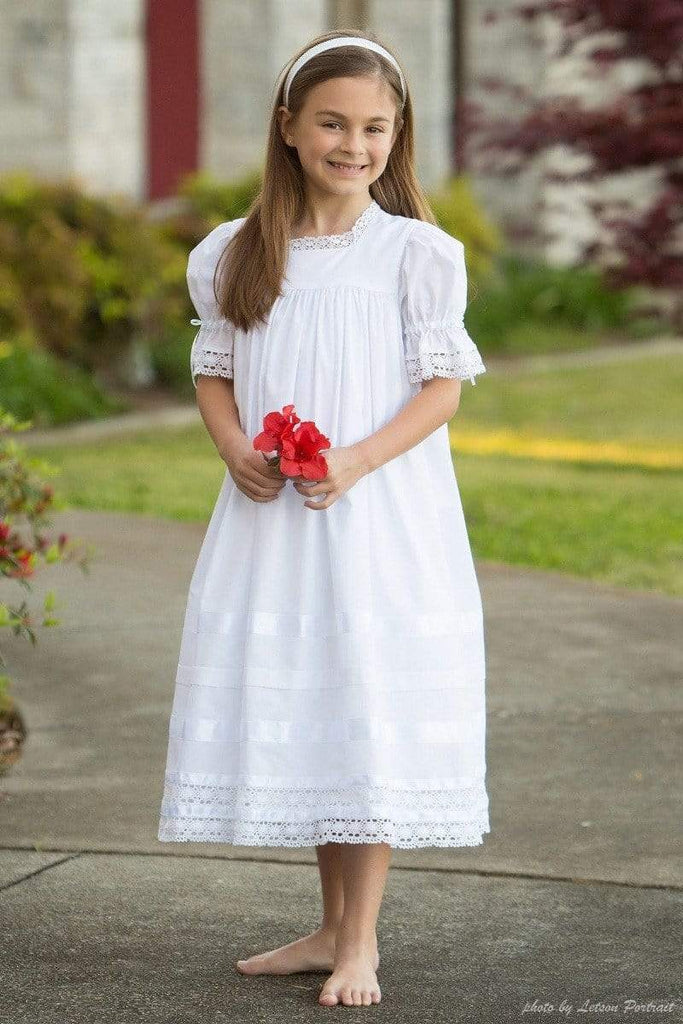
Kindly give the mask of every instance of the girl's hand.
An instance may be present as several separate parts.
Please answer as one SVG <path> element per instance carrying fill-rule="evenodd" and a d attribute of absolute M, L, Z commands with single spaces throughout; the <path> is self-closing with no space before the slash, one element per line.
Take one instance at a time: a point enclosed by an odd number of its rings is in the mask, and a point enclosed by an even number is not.
<path fill-rule="evenodd" d="M 233 441 L 223 457 L 231 476 L 239 490 L 255 502 L 268 502 L 276 499 L 288 479 L 278 468 L 268 465 L 265 453 L 255 450 L 252 442 L 245 434 Z"/>
<path fill-rule="evenodd" d="M 316 509 L 327 509 L 369 471 L 356 445 L 346 447 L 332 448 L 322 452 L 328 466 L 328 473 L 324 480 L 316 481 L 307 481 L 301 476 L 292 478 L 294 488 L 301 494 L 307 497 L 314 497 L 323 493 L 327 497 L 322 501 L 303 502 L 306 507 Z"/>

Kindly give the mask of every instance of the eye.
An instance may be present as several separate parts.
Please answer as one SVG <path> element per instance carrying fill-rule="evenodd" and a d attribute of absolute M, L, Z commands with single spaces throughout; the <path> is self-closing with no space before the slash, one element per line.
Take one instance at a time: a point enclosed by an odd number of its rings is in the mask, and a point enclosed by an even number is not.
<path fill-rule="evenodd" d="M 338 123 L 334 122 L 329 122 L 322 125 L 325 127 L 333 127 L 338 126 Z M 376 132 L 383 133 L 383 129 L 378 126 L 370 126 L 370 128 L 375 128 Z"/>

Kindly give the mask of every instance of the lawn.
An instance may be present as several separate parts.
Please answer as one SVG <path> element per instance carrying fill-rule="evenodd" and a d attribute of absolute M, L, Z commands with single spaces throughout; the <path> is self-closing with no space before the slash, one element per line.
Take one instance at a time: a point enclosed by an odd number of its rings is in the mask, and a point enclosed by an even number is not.
<path fill-rule="evenodd" d="M 475 387 L 464 381 L 460 408 L 450 424 L 454 462 L 475 559 L 555 570 L 621 586 L 654 590 L 683 596 L 683 441 L 680 423 L 680 396 L 683 391 L 683 357 L 667 355 L 593 367 L 519 373 L 496 371 L 479 376 Z M 75 445 L 30 450 L 61 468 L 53 480 L 58 495 L 73 506 L 205 522 L 210 516 L 225 470 L 202 424 L 195 427 L 151 431 L 91 445 Z M 648 463 L 648 452 L 663 457 L 664 469 Z M 568 442 L 585 442 L 581 448 Z"/>
<path fill-rule="evenodd" d="M 615 440 L 653 446 L 674 445 L 683 453 L 683 425 L 681 421 L 681 395 L 683 391 L 683 353 L 675 355 L 662 354 L 597 365 L 528 372 L 513 370 L 506 376 L 504 369 L 478 376 L 476 386 L 464 382 L 459 429 L 473 430 L 506 428 L 538 437 L 564 437 L 599 442 Z"/>

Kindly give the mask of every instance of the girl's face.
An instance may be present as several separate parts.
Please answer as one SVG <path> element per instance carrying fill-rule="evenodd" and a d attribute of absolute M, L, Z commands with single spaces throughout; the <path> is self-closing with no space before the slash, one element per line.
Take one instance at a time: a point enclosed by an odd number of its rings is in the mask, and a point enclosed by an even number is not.
<path fill-rule="evenodd" d="M 384 171 L 397 133 L 394 129 L 396 106 L 391 89 L 385 81 L 363 76 L 334 78 L 321 83 L 310 90 L 295 120 L 285 106 L 280 106 L 281 130 L 286 143 L 296 148 L 309 186 L 323 193 L 340 196 L 367 192 L 370 186 Z"/>

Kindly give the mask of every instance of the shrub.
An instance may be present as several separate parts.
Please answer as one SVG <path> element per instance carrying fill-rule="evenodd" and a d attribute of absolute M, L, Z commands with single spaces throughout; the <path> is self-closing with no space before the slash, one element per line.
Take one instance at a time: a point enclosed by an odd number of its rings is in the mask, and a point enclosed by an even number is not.
<path fill-rule="evenodd" d="M 600 271 L 592 267 L 556 268 L 511 256 L 501 256 L 498 261 L 499 273 L 496 281 L 488 281 L 479 294 L 469 302 L 467 313 L 468 328 L 486 348 L 498 351 L 538 351 L 533 339 L 540 328 L 546 328 L 543 350 L 552 349 L 552 331 L 557 337 L 557 350 L 599 344 L 600 336 L 608 331 L 637 337 L 658 331 L 658 319 L 635 318 L 636 289 L 612 289 L 605 283 Z M 572 344 L 572 336 L 583 335 Z"/>
<path fill-rule="evenodd" d="M 187 302 L 182 298 L 185 261 L 181 252 L 165 240 L 162 233 L 147 219 L 144 209 L 122 198 L 105 199 L 84 194 L 74 182 L 46 183 L 21 172 L 0 177 L 0 335 L 29 329 L 41 345 L 55 355 L 87 370 L 114 367 L 134 336 L 152 339 L 161 335 L 167 319 L 180 315 Z"/>
<path fill-rule="evenodd" d="M 497 228 L 485 215 L 478 201 L 474 198 L 467 175 L 458 175 L 449 180 L 442 189 L 429 196 L 429 200 L 440 227 L 464 244 L 467 261 L 468 278 L 473 284 L 472 292 L 479 291 L 479 284 L 493 275 L 496 270 L 496 260 L 503 248 L 503 239 Z"/>
<path fill-rule="evenodd" d="M 53 355 L 38 344 L 28 331 L 20 335 L 13 335 L 0 342 L 0 404 L 21 421 L 30 419 L 35 426 L 46 428 L 85 419 L 96 419 L 129 409 L 130 403 L 111 396 L 104 392 L 90 374 Z"/>
<path fill-rule="evenodd" d="M 40 459 L 26 457 L 9 435 L 31 426 L 29 422 L 20 422 L 0 407 L 0 576 L 4 583 L 12 581 L 26 590 L 31 590 L 31 581 L 40 566 L 75 560 L 84 572 L 88 570 L 91 548 L 78 547 L 64 532 L 55 539 L 48 536 L 41 528 L 50 524 L 49 511 L 55 504 L 53 487 L 38 474 L 54 472 L 54 467 Z M 4 672 L 6 660 L 0 647 L 0 774 L 18 758 L 27 730 L 10 693 L 11 677 Z M 10 603 L 3 592 L 0 596 L 0 628 L 12 629 L 15 636 L 28 638 L 34 646 L 37 641 L 34 616 L 25 598 L 20 604 Z M 60 621 L 53 613 L 56 603 L 55 591 L 48 591 L 44 597 L 42 625 L 47 628 L 59 625 Z"/>

